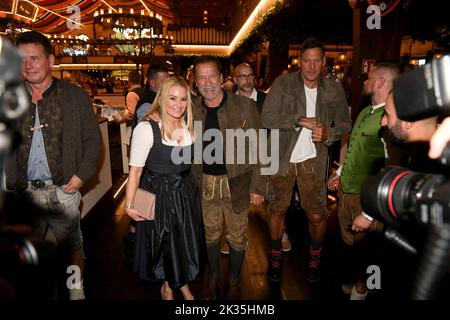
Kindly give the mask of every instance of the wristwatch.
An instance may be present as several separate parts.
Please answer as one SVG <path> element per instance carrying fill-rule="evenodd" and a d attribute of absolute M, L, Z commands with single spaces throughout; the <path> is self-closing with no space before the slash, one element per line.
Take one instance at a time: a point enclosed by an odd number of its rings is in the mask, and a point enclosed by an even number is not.
<path fill-rule="evenodd" d="M 134 207 L 135 206 L 131 203 L 125 203 L 124 207 L 127 209 L 133 209 Z"/>
<path fill-rule="evenodd" d="M 297 128 L 301 127 L 300 120 L 301 119 L 297 118 L 294 120 L 294 126 Z"/>

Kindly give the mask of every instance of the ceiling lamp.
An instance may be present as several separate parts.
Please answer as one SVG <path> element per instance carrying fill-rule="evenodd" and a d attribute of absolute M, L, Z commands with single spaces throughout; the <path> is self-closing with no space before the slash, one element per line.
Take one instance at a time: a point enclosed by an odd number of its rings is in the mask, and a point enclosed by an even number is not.
<path fill-rule="evenodd" d="M 346 56 L 345 52 L 340 52 L 337 58 L 337 60 L 340 62 L 346 62 L 348 59 L 347 54 Z"/>
<path fill-rule="evenodd" d="M 163 46 L 168 52 L 171 47 L 173 40 L 173 36 L 163 34 L 163 24 L 161 15 L 150 10 L 147 15 L 143 9 L 137 14 L 132 7 L 127 14 L 121 7 L 115 13 L 110 7 L 106 13 L 103 9 L 94 12 L 94 44 L 101 44 L 114 45 L 122 54 L 131 55 L 153 55 L 156 46 Z M 96 34 L 100 25 L 104 31 L 109 31 L 109 35 L 107 39 L 101 38 Z"/>

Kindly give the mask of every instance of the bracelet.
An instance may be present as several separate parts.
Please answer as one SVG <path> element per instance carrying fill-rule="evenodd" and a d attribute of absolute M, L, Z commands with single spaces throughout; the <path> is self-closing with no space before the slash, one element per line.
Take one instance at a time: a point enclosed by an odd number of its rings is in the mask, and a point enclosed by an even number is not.
<path fill-rule="evenodd" d="M 364 212 L 362 212 L 362 214 L 366 220 L 371 221 L 371 223 L 374 219 L 374 218 Z"/>
<path fill-rule="evenodd" d="M 134 207 L 135 206 L 131 203 L 125 203 L 124 207 L 127 209 L 133 209 Z"/>

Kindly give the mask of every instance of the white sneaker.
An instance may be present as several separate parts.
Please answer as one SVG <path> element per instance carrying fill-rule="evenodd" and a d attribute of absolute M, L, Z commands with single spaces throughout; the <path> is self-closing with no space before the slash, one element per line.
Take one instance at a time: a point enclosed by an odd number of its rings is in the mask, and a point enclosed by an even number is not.
<path fill-rule="evenodd" d="M 81 288 L 79 289 L 69 289 L 69 299 L 72 300 L 85 300 L 84 289 L 82 282 L 81 284 Z"/>
<path fill-rule="evenodd" d="M 282 251 L 285 252 L 289 252 L 291 249 L 291 243 L 289 239 L 288 234 L 285 232 L 283 232 L 282 241 Z"/>
<path fill-rule="evenodd" d="M 350 296 L 350 300 L 366 300 L 368 292 L 367 291 L 363 293 L 358 293 L 355 286 L 353 286 Z"/>
<path fill-rule="evenodd" d="M 351 295 L 352 291 L 352 290 L 354 287 L 354 283 L 347 283 L 343 284 L 341 288 L 343 293 L 349 295 Z"/>
<path fill-rule="evenodd" d="M 220 252 L 225 255 L 228 255 L 230 252 L 230 250 L 228 242 L 225 240 L 223 240 L 220 245 Z"/>

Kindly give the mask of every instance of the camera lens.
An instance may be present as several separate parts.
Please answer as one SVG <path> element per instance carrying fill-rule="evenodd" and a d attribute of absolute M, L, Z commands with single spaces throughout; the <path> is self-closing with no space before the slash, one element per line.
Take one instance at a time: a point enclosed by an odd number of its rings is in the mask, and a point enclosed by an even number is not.
<path fill-rule="evenodd" d="M 401 220 L 410 221 L 413 216 L 411 213 L 415 213 L 417 200 L 424 198 L 431 198 L 434 191 L 446 178 L 441 175 L 436 175 L 414 172 L 406 168 L 398 167 L 390 168 L 374 176 L 367 178 L 362 185 L 361 194 L 361 202 L 364 212 L 374 217 L 391 225 L 398 225 Z"/>

